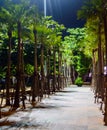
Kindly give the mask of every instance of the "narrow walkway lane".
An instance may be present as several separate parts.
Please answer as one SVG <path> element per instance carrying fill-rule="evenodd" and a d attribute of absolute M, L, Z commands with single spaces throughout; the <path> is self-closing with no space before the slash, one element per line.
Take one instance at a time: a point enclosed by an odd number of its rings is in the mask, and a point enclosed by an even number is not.
<path fill-rule="evenodd" d="M 99 105 L 95 104 L 94 103 L 94 97 L 93 93 L 90 89 L 89 87 L 80 87 L 73 86 L 66 88 L 61 92 L 56 93 L 56 94 L 49 97 L 50 98 L 43 99 L 43 101 L 39 104 L 38 104 L 37 108 L 29 109 L 24 112 L 19 112 L 8 118 L 9 121 L 17 120 L 17 123 L 8 127 L 2 127 L 1 130 L 7 130 L 5 129 L 12 130 L 107 130 L 107 127 L 103 125 L 103 116 L 100 110 L 99 109 Z M 19 117 L 20 115 L 20 119 Z"/>

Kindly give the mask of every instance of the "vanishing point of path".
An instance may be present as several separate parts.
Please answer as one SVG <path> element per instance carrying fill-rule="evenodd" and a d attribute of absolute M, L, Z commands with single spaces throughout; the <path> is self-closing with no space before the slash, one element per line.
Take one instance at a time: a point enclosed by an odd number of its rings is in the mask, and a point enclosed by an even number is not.
<path fill-rule="evenodd" d="M 9 121 L 16 121 L 16 124 L 12 124 L 11 126 L 5 126 L 0 128 L 0 130 L 107 130 L 107 129 L 106 125 L 105 127 L 103 121 L 103 116 L 100 110 L 99 111 L 99 106 L 98 104 L 94 104 L 94 95 L 90 88 L 88 87 L 82 86 L 84 87 L 69 86 L 71 87 L 66 88 L 60 92 L 59 92 L 54 95 L 52 95 L 48 98 L 43 99 L 41 103 L 39 103 L 37 107 L 32 109 L 30 108 L 26 110 L 23 112 L 18 112 L 8 118 Z"/>

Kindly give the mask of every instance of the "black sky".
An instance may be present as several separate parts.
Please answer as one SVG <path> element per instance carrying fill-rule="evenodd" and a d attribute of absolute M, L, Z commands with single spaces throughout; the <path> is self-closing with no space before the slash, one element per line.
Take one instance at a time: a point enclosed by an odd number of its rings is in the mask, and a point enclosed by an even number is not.
<path fill-rule="evenodd" d="M 52 18 L 56 21 L 58 21 L 58 23 L 63 24 L 68 28 L 72 27 L 76 28 L 74 27 L 81 27 L 83 26 L 85 21 L 79 20 L 77 20 L 77 10 L 79 10 L 83 4 L 85 2 L 83 1 L 88 1 L 86 0 L 46 0 L 47 4 L 47 15 L 50 16 L 50 15 L 54 17 Z M 32 0 L 32 2 L 38 6 L 39 10 L 43 13 L 44 1 L 45 0 Z M 15 2 L 15 1 L 17 2 L 21 0 L 12 0 Z M 1 3 L 2 5 L 1 1 L 2 1 L 4 0 L 0 0 L 0 5 Z"/>
<path fill-rule="evenodd" d="M 83 26 L 85 21 L 81 20 L 77 20 L 77 9 L 78 11 L 86 0 L 46 0 L 47 2 L 47 15 L 52 15 L 54 20 L 58 21 L 60 24 L 64 24 L 67 27 L 81 27 Z M 32 0 L 35 1 L 37 4 L 39 9 L 43 12 L 43 1 L 45 0 Z"/>

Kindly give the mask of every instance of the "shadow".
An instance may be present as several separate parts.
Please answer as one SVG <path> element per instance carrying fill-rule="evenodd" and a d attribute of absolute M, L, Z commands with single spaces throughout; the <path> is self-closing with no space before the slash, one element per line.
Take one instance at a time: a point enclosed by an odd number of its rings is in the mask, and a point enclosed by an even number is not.
<path fill-rule="evenodd" d="M 79 91 L 68 91 L 62 90 L 57 92 L 64 93 L 77 93 Z"/>
<path fill-rule="evenodd" d="M 18 128 L 22 127 L 25 128 L 29 128 L 29 126 L 31 130 L 32 127 L 36 128 L 42 126 L 39 124 L 35 124 L 35 125 L 30 122 L 26 122 L 20 121 L 22 122 L 17 122 L 11 125 L 9 128 L 15 127 Z"/>
<path fill-rule="evenodd" d="M 58 105 L 54 106 L 56 105 L 52 106 L 50 105 L 40 106 L 42 105 L 38 106 L 37 106 L 34 108 L 31 109 L 60 109 L 62 107 L 73 107 L 70 105 L 64 105 L 60 104 Z"/>
<path fill-rule="evenodd" d="M 60 101 L 66 101 L 64 102 L 71 100 L 68 98 L 69 99 L 63 98 L 53 98 L 53 100 Z M 67 97 L 66 94 L 65 97 Z M 64 97 L 64 96 L 63 95 L 63 97 Z"/>
<path fill-rule="evenodd" d="M 14 124 L 16 122 L 11 121 L 13 122 L 7 121 L 9 120 L 5 120 L 0 122 L 0 126 L 9 126 Z"/>
<path fill-rule="evenodd" d="M 54 109 L 55 107 L 55 109 L 59 107 L 54 105 L 49 105 L 45 104 L 43 105 L 39 105 L 32 108 L 32 109 L 36 109 L 34 108 L 39 109 Z"/>
<path fill-rule="evenodd" d="M 10 116 L 11 115 L 17 112 L 14 110 L 10 111 L 1 112 L 2 117 Z"/>
<path fill-rule="evenodd" d="M 34 124 L 36 125 L 31 124 L 31 122 L 25 122 L 21 121 L 23 122 L 17 122 L 13 121 L 11 122 L 6 120 L 1 122 L 0 121 L 0 125 L 1 127 L 5 126 L 9 126 L 9 130 L 10 129 L 14 127 L 16 127 L 16 129 L 21 127 L 28 128 L 30 127 L 31 129 L 32 127 L 36 128 L 42 125 L 38 124 Z"/>

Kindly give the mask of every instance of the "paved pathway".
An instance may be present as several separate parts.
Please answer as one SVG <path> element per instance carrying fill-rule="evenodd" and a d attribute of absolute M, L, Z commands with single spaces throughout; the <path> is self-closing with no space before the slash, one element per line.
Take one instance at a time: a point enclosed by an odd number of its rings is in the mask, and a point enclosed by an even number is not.
<path fill-rule="evenodd" d="M 107 128 L 104 124 L 103 120 L 103 116 L 100 110 L 99 109 L 99 105 L 95 104 L 94 103 L 94 97 L 93 93 L 90 89 L 89 87 L 80 87 L 72 86 L 67 88 L 66 88 L 61 92 L 59 92 L 54 95 L 50 96 L 50 98 L 43 99 L 43 100 L 40 104 L 39 103 L 37 108 L 25 110 L 27 111 L 23 112 L 25 113 L 19 112 L 8 118 L 9 122 L 10 121 L 16 120 L 17 123 L 10 126 L 1 127 L 1 130 L 46 130 L 107 130 Z M 19 117 L 20 114 L 20 119 Z"/>

